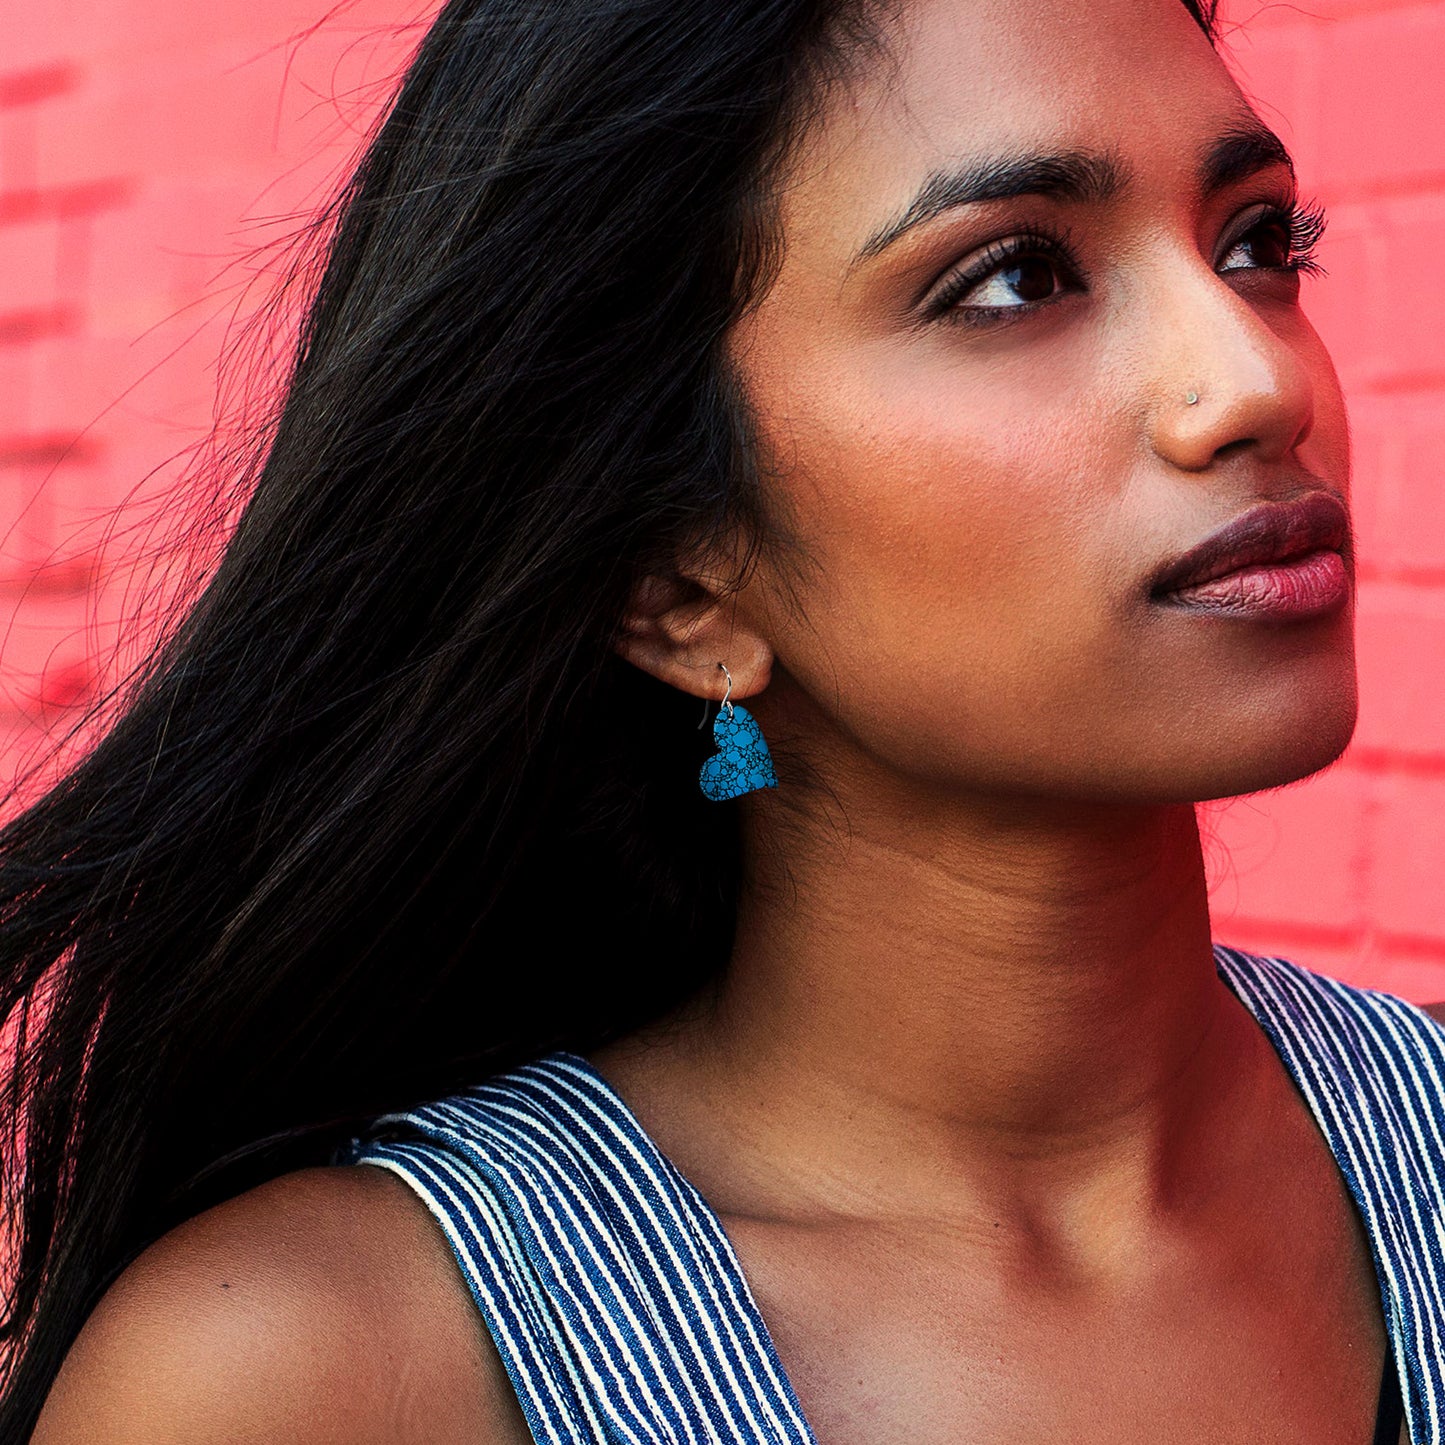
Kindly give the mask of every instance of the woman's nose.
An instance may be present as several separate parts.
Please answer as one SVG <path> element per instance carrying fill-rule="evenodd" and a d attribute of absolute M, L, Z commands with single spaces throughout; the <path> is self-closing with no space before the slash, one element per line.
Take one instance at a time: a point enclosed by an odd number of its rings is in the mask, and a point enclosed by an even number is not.
<path fill-rule="evenodd" d="M 1212 270 L 1196 271 L 1182 288 L 1175 279 L 1164 315 L 1154 315 L 1153 336 L 1166 339 L 1153 367 L 1153 443 L 1159 457 L 1186 471 L 1206 470 L 1226 450 L 1252 449 L 1266 463 L 1283 459 L 1308 436 L 1314 422 L 1314 380 L 1300 348 L 1308 326 L 1290 303 L 1277 297 L 1251 300 Z"/>

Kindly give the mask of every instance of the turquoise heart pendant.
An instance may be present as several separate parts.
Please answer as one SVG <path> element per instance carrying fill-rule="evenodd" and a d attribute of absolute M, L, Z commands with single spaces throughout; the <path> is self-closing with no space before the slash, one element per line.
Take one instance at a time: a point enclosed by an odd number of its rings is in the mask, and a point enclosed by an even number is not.
<path fill-rule="evenodd" d="M 721 801 L 735 798 L 754 790 L 778 786 L 776 774 L 767 743 L 756 720 L 743 706 L 730 704 L 718 712 L 713 724 L 713 735 L 718 751 L 703 763 L 699 779 L 702 791 L 710 800 Z"/>

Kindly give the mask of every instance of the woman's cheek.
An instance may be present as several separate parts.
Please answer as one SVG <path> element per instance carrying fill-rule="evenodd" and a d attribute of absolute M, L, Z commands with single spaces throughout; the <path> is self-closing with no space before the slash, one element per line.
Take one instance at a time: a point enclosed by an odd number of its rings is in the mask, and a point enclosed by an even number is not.
<path fill-rule="evenodd" d="M 864 747 L 906 771 L 957 776 L 981 749 L 1001 758 L 1026 739 L 1041 707 L 1047 709 L 1077 678 L 1081 650 L 1089 650 L 1103 611 L 1077 570 L 1080 558 L 1057 544 L 1064 519 L 1020 501 L 1027 491 L 1015 473 L 961 471 L 956 454 L 927 456 L 916 446 L 905 456 L 878 451 L 869 457 L 868 487 L 859 487 L 857 472 L 810 477 L 808 515 L 818 518 L 810 539 L 820 565 L 810 573 L 817 589 L 805 598 L 806 625 L 780 639 L 779 661 Z"/>

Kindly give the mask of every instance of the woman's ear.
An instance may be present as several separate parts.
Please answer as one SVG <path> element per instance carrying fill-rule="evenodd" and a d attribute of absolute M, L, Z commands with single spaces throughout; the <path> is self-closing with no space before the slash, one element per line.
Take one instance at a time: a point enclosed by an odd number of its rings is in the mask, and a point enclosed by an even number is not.
<path fill-rule="evenodd" d="M 646 575 L 635 587 L 615 650 L 636 667 L 681 690 L 702 698 L 721 700 L 728 684 L 719 662 L 724 663 L 732 679 L 732 699 L 742 699 L 764 690 L 770 679 L 773 652 L 768 642 L 747 620 L 736 594 L 723 596 L 712 590 L 703 577 Z"/>

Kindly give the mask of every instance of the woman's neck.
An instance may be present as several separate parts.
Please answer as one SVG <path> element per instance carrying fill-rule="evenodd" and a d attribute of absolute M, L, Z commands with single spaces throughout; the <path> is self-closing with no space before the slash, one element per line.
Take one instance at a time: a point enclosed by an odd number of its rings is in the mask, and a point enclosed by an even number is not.
<path fill-rule="evenodd" d="M 893 811 L 847 799 L 851 828 L 802 837 L 791 819 L 786 850 L 754 837 L 731 966 L 715 1002 L 655 1036 L 650 1057 L 612 1053 L 603 1062 L 640 1087 L 668 1153 L 697 1151 L 698 1120 L 712 1143 L 681 1163 L 719 1209 L 751 1213 L 826 1208 L 868 1214 L 933 1212 L 1012 1216 L 1011 1222 L 1061 1237 L 1097 1230 L 1101 1217 L 1155 1210 L 1229 1168 L 1225 1152 L 1251 1148 L 1238 1127 L 1242 1113 L 1277 1103 L 1278 1061 L 1214 970 L 1203 861 L 1193 806 L 1117 807 L 1011 800 L 1006 808 L 952 806 L 936 798 Z M 768 865 L 785 850 L 786 872 Z"/>

